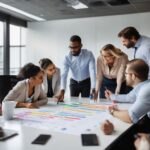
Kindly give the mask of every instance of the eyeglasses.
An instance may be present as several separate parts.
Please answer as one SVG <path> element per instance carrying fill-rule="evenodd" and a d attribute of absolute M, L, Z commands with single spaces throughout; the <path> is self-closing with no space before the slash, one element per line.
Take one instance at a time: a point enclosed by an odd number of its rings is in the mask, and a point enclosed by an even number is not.
<path fill-rule="evenodd" d="M 132 72 L 129 73 L 125 72 L 125 76 L 128 75 L 132 75 L 133 74 L 137 77 L 139 77 L 136 73 L 132 73 Z"/>
<path fill-rule="evenodd" d="M 129 73 L 125 72 L 125 75 L 129 75 L 127 74 L 131 75 L 134 73 Z"/>
<path fill-rule="evenodd" d="M 79 46 L 69 46 L 70 49 L 75 49 L 79 48 Z"/>

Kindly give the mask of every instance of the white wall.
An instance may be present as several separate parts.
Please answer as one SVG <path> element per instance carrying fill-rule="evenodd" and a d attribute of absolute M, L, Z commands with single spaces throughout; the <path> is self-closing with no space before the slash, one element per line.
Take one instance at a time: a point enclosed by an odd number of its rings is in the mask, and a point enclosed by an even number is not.
<path fill-rule="evenodd" d="M 68 47 L 69 41 L 70 36 L 74 34 L 81 36 L 83 43 L 83 47 L 93 51 L 96 58 L 99 54 L 100 48 L 106 44 L 111 43 L 120 48 L 128 54 L 130 58 L 131 54 L 131 51 L 124 48 L 121 44 L 117 35 L 119 31 L 125 27 L 129 26 L 133 26 L 137 28 L 140 32 L 140 33 L 145 35 L 150 36 L 150 13 L 139 13 L 137 14 L 123 15 L 88 18 L 61 20 L 36 23 L 28 23 L 27 40 L 27 52 L 25 56 L 25 63 L 30 61 L 37 64 L 40 58 L 47 57 L 53 60 L 55 64 L 59 67 L 61 67 L 62 61 L 64 57 L 69 51 Z"/>

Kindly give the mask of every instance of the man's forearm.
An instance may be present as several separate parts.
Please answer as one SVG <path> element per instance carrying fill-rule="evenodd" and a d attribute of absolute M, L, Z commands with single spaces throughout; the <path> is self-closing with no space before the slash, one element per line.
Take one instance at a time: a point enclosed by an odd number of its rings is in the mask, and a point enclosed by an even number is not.
<path fill-rule="evenodd" d="M 127 110 L 116 110 L 113 112 L 113 116 L 123 121 L 128 123 L 132 123 L 132 121 Z"/>

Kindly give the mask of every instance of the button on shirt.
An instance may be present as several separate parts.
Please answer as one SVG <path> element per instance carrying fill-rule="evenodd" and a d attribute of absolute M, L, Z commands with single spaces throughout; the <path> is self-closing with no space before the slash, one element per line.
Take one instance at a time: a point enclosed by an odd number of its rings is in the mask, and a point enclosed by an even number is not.
<path fill-rule="evenodd" d="M 135 46 L 137 49 L 136 48 L 135 58 L 139 58 L 144 60 L 149 66 L 150 69 L 150 39 L 150 38 L 145 36 L 141 36 L 136 43 L 133 49 L 135 52 Z M 149 71 L 149 80 L 150 78 L 150 70 Z"/>
<path fill-rule="evenodd" d="M 67 77 L 69 69 L 71 70 L 72 78 L 73 80 L 80 81 L 84 80 L 90 77 L 91 79 L 91 88 L 95 88 L 96 77 L 95 66 L 95 60 L 93 55 L 92 52 L 89 51 L 85 49 L 82 49 L 79 55 L 80 56 L 73 56 L 70 52 L 65 58 L 63 63 L 63 67 L 61 71 L 62 72 L 61 77 L 61 89 L 66 89 Z"/>
<path fill-rule="evenodd" d="M 136 85 L 133 90 L 132 90 L 127 94 L 116 94 L 118 95 L 112 94 L 110 97 L 110 99 L 115 101 L 118 102 L 132 103 L 135 102 L 136 99 L 139 92 L 141 88 L 142 87 L 144 87 L 142 86 L 150 81 L 148 80 L 143 82 L 142 82 Z"/>
<path fill-rule="evenodd" d="M 150 82 L 147 82 L 149 83 L 143 85 L 139 92 L 139 93 L 135 102 L 131 107 L 129 110 L 129 115 L 134 123 L 136 123 L 139 119 L 141 117 L 150 111 Z"/>

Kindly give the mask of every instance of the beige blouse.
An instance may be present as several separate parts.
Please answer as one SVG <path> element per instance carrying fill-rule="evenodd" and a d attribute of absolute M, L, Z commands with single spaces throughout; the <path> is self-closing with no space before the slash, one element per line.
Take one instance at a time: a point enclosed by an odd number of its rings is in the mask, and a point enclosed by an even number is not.
<path fill-rule="evenodd" d="M 125 75 L 124 77 L 126 65 L 128 61 L 128 56 L 125 54 L 119 58 L 115 58 L 114 64 L 112 68 L 111 67 L 111 71 L 108 66 L 105 62 L 105 60 L 101 57 L 103 56 L 99 56 L 97 59 L 97 69 L 96 86 L 96 91 L 100 91 L 99 90 L 101 87 L 102 81 L 104 76 L 105 77 L 111 79 L 112 79 L 116 78 L 117 80 L 116 94 L 120 92 L 121 85 L 124 80 L 125 80 Z"/>
<path fill-rule="evenodd" d="M 29 88 L 28 79 L 27 79 L 20 81 L 14 86 L 12 90 L 10 90 L 6 97 L 5 96 L 4 101 L 8 101 L 8 100 L 12 101 L 21 102 L 26 102 L 26 100 L 28 97 L 28 93 L 29 89 L 28 91 Z M 42 85 L 38 85 L 35 87 L 34 94 L 33 102 L 35 102 L 37 106 L 46 105 L 48 101 L 48 99 L 46 95 L 41 86 Z"/>

